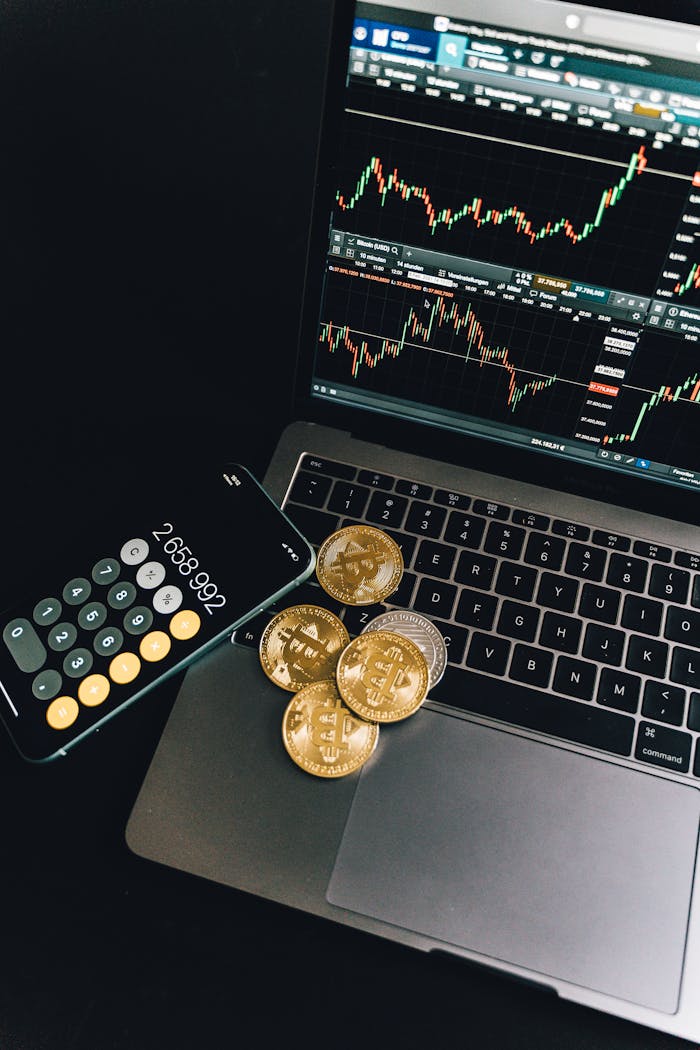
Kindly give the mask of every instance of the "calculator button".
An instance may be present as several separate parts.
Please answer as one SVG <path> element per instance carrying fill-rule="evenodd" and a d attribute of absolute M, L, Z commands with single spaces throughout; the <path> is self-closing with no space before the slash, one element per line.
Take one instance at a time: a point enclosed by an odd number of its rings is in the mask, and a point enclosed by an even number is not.
<path fill-rule="evenodd" d="M 136 654 L 129 652 L 125 652 L 114 657 L 109 667 L 109 676 L 116 684 L 126 684 L 134 680 L 139 673 L 142 664 Z"/>
<path fill-rule="evenodd" d="M 135 607 L 126 614 L 123 622 L 125 630 L 132 635 L 139 635 L 145 633 L 150 627 L 153 621 L 153 613 L 147 607 L 141 606 Z"/>
<path fill-rule="evenodd" d="M 137 573 L 137 581 L 138 585 L 146 589 L 154 589 L 162 584 L 165 577 L 165 567 L 160 563 L 156 561 L 150 561 L 141 565 Z"/>
<path fill-rule="evenodd" d="M 123 643 L 123 634 L 117 627 L 107 627 L 100 631 L 95 638 L 94 643 L 95 652 L 99 655 L 104 656 L 112 655 L 119 651 Z"/>
<path fill-rule="evenodd" d="M 136 587 L 129 581 L 123 581 L 114 585 L 108 593 L 107 600 L 111 608 L 118 610 L 127 608 L 132 604 L 136 597 L 137 591 Z"/>
<path fill-rule="evenodd" d="M 157 591 L 153 598 L 153 606 L 156 611 L 162 613 L 173 613 L 179 609 L 183 598 L 182 592 L 177 586 L 164 586 Z"/>
<path fill-rule="evenodd" d="M 105 622 L 107 617 L 107 612 L 106 608 L 102 603 L 96 602 L 90 602 L 81 609 L 78 615 L 78 623 L 81 628 L 85 630 L 95 630 L 102 626 Z"/>
<path fill-rule="evenodd" d="M 66 603 L 73 606 L 79 605 L 86 601 L 91 592 L 91 585 L 87 579 L 83 578 L 74 578 L 67 583 L 63 590 L 63 598 Z"/>
<path fill-rule="evenodd" d="M 56 622 L 61 614 L 62 608 L 61 603 L 55 598 L 51 597 L 47 597 L 38 602 L 33 611 L 33 618 L 36 623 L 41 626 L 49 626 Z"/>
<path fill-rule="evenodd" d="M 97 562 L 93 568 L 91 575 L 94 582 L 101 585 L 109 585 L 118 579 L 120 571 L 120 564 L 116 559 L 106 558 Z"/>
<path fill-rule="evenodd" d="M 32 684 L 32 691 L 34 696 L 39 700 L 50 700 L 56 696 L 61 688 L 62 678 L 58 671 L 51 669 L 47 669 L 39 673 L 35 678 Z"/>
<path fill-rule="evenodd" d="M 165 658 L 170 650 L 171 646 L 171 641 L 169 636 L 165 633 L 161 631 L 153 631 L 145 636 L 142 640 L 139 647 L 139 651 L 143 659 L 149 662 L 156 662 Z"/>
<path fill-rule="evenodd" d="M 46 719 L 50 727 L 57 730 L 61 730 L 70 727 L 78 716 L 79 708 L 77 701 L 73 697 L 67 696 L 61 696 L 52 701 L 46 712 Z"/>
<path fill-rule="evenodd" d="M 145 560 L 149 552 L 149 548 L 148 543 L 144 540 L 139 538 L 135 538 L 127 541 L 122 547 L 120 553 L 120 558 L 123 563 L 127 565 L 137 565 Z"/>
<path fill-rule="evenodd" d="M 83 706 L 92 707 L 98 706 L 105 701 L 110 691 L 110 684 L 108 679 L 102 674 L 93 674 L 87 676 L 80 684 L 78 688 L 78 697 Z"/>
<path fill-rule="evenodd" d="M 76 648 L 67 654 L 63 662 L 63 669 L 65 674 L 72 678 L 77 678 L 81 677 L 91 670 L 93 661 L 93 657 L 89 650 L 82 648 Z"/>
<path fill-rule="evenodd" d="M 73 623 L 69 622 L 63 622 L 56 625 L 48 634 L 48 643 L 51 649 L 57 652 L 62 652 L 70 649 L 76 640 L 77 636 L 77 629 Z"/>
<path fill-rule="evenodd" d="M 39 670 L 45 662 L 47 654 L 45 649 L 34 628 L 29 621 L 23 618 L 17 618 L 9 622 L 3 630 L 3 639 L 20 670 L 25 672 L 32 673 Z"/>
<path fill-rule="evenodd" d="M 187 640 L 196 635 L 200 628 L 201 622 L 199 615 L 195 612 L 190 610 L 183 610 L 178 612 L 172 617 L 169 627 L 170 632 L 177 640 Z"/>

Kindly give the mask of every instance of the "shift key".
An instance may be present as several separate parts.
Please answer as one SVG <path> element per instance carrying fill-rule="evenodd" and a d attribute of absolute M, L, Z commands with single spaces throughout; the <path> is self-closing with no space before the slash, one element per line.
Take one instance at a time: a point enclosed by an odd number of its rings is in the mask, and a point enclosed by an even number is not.
<path fill-rule="evenodd" d="M 685 773 L 689 769 L 692 738 L 689 734 L 660 725 L 642 721 L 639 726 L 635 753 L 635 757 L 639 760 L 659 766 L 666 769 L 670 769 Z"/>

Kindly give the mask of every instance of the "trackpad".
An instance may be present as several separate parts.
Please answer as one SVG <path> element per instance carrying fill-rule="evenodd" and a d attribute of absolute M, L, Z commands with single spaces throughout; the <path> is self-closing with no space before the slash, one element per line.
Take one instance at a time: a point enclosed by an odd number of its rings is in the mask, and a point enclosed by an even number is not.
<path fill-rule="evenodd" d="M 330 903 L 496 959 L 668 1013 L 677 1009 L 698 832 L 700 796 L 696 789 L 542 743 L 424 709 L 408 721 L 382 730 L 379 749 L 362 772 L 326 894 Z"/>

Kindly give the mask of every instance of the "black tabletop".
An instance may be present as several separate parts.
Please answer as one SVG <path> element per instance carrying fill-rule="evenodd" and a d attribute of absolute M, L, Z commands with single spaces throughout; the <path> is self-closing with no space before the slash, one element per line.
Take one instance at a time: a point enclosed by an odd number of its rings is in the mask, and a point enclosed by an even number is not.
<path fill-rule="evenodd" d="M 192 0 L 12 0 L 0 8 L 0 388 L 2 597 L 13 598 L 46 558 L 59 557 L 67 537 L 98 519 L 105 492 L 128 503 L 139 497 L 132 480 L 175 460 L 191 470 L 206 456 L 239 459 L 260 477 L 287 412 L 313 172 L 329 2 Z M 0 733 L 0 1047 L 4 1050 L 176 1050 L 303 1043 L 336 1046 L 653 1050 L 691 1045 L 577 1006 L 450 959 L 410 950 L 142 860 L 127 851 L 124 828 L 177 691 L 177 677 L 138 702 L 67 757 L 42 766 L 25 763 Z"/>

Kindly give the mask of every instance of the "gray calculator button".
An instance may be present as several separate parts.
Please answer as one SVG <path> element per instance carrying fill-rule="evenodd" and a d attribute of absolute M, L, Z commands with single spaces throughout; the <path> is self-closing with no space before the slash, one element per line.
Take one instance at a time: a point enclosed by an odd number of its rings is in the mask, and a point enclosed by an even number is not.
<path fill-rule="evenodd" d="M 57 696 L 60 690 L 62 682 L 62 678 L 58 671 L 51 669 L 47 669 L 39 673 L 35 678 L 32 684 L 32 692 L 36 699 L 43 700 L 50 700 Z"/>
<path fill-rule="evenodd" d="M 167 586 L 160 587 L 153 597 L 153 605 L 155 610 L 160 613 L 173 613 L 179 609 L 183 599 L 182 592 L 177 586 Z"/>
<path fill-rule="evenodd" d="M 120 571 L 120 564 L 116 559 L 108 558 L 104 558 L 97 562 L 93 568 L 91 575 L 94 582 L 101 585 L 109 585 L 118 579 Z"/>
<path fill-rule="evenodd" d="M 149 551 L 149 545 L 145 540 L 138 538 L 134 538 L 127 541 L 122 547 L 120 553 L 120 557 L 122 562 L 127 565 L 137 565 L 144 561 L 148 555 Z"/>
<path fill-rule="evenodd" d="M 52 597 L 48 597 L 39 601 L 36 605 L 33 612 L 33 618 L 36 623 L 41 626 L 49 626 L 57 621 L 62 611 L 62 605 L 58 599 Z"/>
<path fill-rule="evenodd" d="M 93 657 L 89 650 L 84 648 L 76 648 L 67 654 L 63 662 L 63 669 L 65 674 L 73 678 L 78 678 L 83 676 L 88 673 L 92 666 L 93 661 Z"/>
<path fill-rule="evenodd" d="M 124 617 L 124 627 L 127 632 L 132 635 L 139 635 L 145 633 L 150 627 L 153 621 L 153 614 L 150 609 L 144 606 L 137 606 L 130 610 Z"/>
<path fill-rule="evenodd" d="M 160 562 L 154 561 L 149 561 L 140 566 L 137 572 L 137 584 L 146 589 L 154 589 L 158 587 L 162 584 L 165 577 L 165 568 Z"/>
<path fill-rule="evenodd" d="M 47 654 L 45 648 L 31 623 L 23 618 L 16 618 L 8 623 L 3 631 L 3 639 L 20 670 L 25 672 L 32 673 L 39 670 L 45 662 Z"/>
<path fill-rule="evenodd" d="M 119 610 L 128 608 L 132 604 L 136 597 L 137 591 L 136 587 L 129 581 L 122 581 L 112 586 L 108 593 L 107 600 L 111 608 Z"/>
<path fill-rule="evenodd" d="M 79 605 L 86 601 L 91 592 L 91 584 L 86 578 L 74 578 L 67 583 L 63 590 L 63 598 L 66 603 L 73 606 Z"/>
<path fill-rule="evenodd" d="M 95 652 L 99 655 L 106 656 L 117 653 L 123 644 L 123 634 L 117 627 L 106 627 L 99 632 L 95 638 L 94 645 Z"/>
<path fill-rule="evenodd" d="M 77 629 L 73 623 L 69 622 L 62 622 L 53 627 L 48 634 L 48 643 L 51 649 L 57 652 L 62 652 L 71 648 L 77 637 Z"/>
<path fill-rule="evenodd" d="M 105 622 L 107 617 L 107 609 L 102 603 L 94 601 L 84 606 L 80 611 L 78 615 L 78 623 L 81 628 L 85 630 L 95 630 L 102 626 Z"/>

